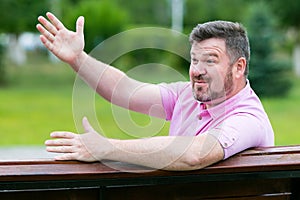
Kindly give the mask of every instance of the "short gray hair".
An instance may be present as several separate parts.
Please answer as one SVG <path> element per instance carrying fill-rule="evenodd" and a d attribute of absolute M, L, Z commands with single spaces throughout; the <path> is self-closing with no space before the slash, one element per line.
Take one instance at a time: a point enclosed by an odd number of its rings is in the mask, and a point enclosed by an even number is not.
<path fill-rule="evenodd" d="M 200 42 L 207 39 L 213 38 L 217 38 L 224 39 L 226 46 L 226 50 L 230 58 L 232 65 L 239 57 L 244 57 L 247 63 L 246 68 L 244 75 L 247 77 L 249 72 L 250 50 L 249 40 L 247 34 L 246 30 L 242 24 L 226 21 L 212 21 L 201 24 L 198 24 L 192 31 L 190 35 L 189 39 L 192 45 L 195 41 Z"/>

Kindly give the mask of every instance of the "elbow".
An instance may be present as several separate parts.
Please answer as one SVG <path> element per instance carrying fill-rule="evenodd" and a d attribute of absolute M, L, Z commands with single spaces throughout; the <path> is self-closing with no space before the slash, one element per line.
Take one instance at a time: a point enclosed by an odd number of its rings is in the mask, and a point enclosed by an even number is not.
<path fill-rule="evenodd" d="M 182 156 L 179 160 L 182 164 L 182 166 L 184 166 L 189 170 L 194 170 L 201 169 L 216 163 L 222 160 L 223 160 L 224 155 L 223 150 L 219 145 L 218 148 L 212 148 L 211 151 L 205 152 L 207 151 L 201 152 L 190 152 L 183 155 Z"/>
<path fill-rule="evenodd" d="M 199 157 L 190 155 L 182 155 L 181 158 L 172 163 L 166 167 L 165 166 L 164 170 L 173 171 L 188 171 L 201 169 L 207 166 L 208 165 L 205 165 L 203 161 Z"/>
<path fill-rule="evenodd" d="M 188 169 L 192 170 L 201 169 L 207 166 L 204 161 L 203 158 L 202 158 L 197 155 L 186 155 L 184 156 L 183 156 L 181 161 Z"/>
<path fill-rule="evenodd" d="M 221 156 L 212 158 L 210 157 L 201 157 L 197 155 L 193 154 L 195 155 L 184 155 L 179 159 L 168 166 L 164 168 L 164 170 L 173 171 L 185 171 L 198 170 L 204 168 L 217 162 L 221 160 L 222 160 L 222 158 Z"/>
<path fill-rule="evenodd" d="M 191 145 L 189 149 L 182 154 L 179 159 L 178 159 L 169 166 L 168 167 L 169 169 L 174 168 L 172 169 L 187 170 L 194 170 L 201 169 L 218 162 L 224 159 L 224 151 L 220 143 L 213 137 L 207 137 L 203 139 L 203 137 L 206 135 L 199 137 L 199 139 L 197 138 L 199 142 L 195 142 Z"/>

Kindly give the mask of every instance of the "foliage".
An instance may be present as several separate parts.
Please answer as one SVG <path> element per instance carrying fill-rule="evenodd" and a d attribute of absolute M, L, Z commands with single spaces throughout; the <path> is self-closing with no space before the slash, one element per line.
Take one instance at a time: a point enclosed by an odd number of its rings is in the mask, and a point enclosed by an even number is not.
<path fill-rule="evenodd" d="M 19 34 L 26 31 L 34 31 L 35 29 L 35 25 L 37 22 L 37 16 L 42 15 L 46 12 L 50 1 L 46 0 L 33 1 L 31 0 L 1 0 L 0 13 L 0 32 L 4 32 L 13 33 Z"/>
<path fill-rule="evenodd" d="M 67 27 L 73 29 L 74 27 L 75 19 L 80 15 L 85 16 L 85 29 L 86 51 L 90 51 L 107 38 L 111 37 L 129 27 L 146 26 L 163 26 L 171 22 L 168 10 L 170 10 L 168 1 L 162 1 L 158 0 L 154 1 L 148 1 L 132 0 L 130 4 L 126 3 L 124 0 L 108 1 L 79 1 L 69 0 L 68 4 L 73 3 L 73 6 L 65 4 L 63 12 L 63 20 Z M 179 70 L 184 69 L 186 72 L 189 65 L 184 59 L 165 51 L 156 49 L 140 49 L 128 53 L 122 56 L 114 63 L 109 63 L 126 71 L 141 64 L 153 63 L 153 62 L 167 65 Z M 136 35 L 132 38 L 121 41 L 118 45 L 129 45 L 147 39 L 147 33 Z M 169 46 L 174 44 L 174 39 L 167 42 L 165 41 L 161 42 Z M 116 48 L 110 52 L 114 54 L 119 47 L 116 45 L 108 48 Z M 157 33 L 152 32 L 150 37 Z M 186 41 L 186 47 L 188 47 L 188 41 Z M 110 51 L 106 49 L 104 54 Z"/>
<path fill-rule="evenodd" d="M 85 17 L 85 42 L 86 40 L 85 51 L 90 52 L 94 47 L 107 38 L 124 30 L 128 23 L 128 15 L 126 11 L 120 6 L 113 1 L 105 0 L 100 1 L 94 0 L 84 0 L 86 1 L 81 1 L 77 4 L 73 5 L 69 5 L 68 7 L 64 7 L 65 11 L 64 12 L 63 20 L 67 27 L 74 30 L 75 24 L 75 20 L 81 15 Z"/>
<path fill-rule="evenodd" d="M 171 21 L 171 10 L 170 6 L 171 0 L 154 0 L 148 1 L 134 0 L 130 0 L 130 3 L 128 3 L 128 0 L 115 0 L 122 8 L 126 10 L 131 14 L 130 19 L 131 23 L 135 24 L 144 25 L 142 26 L 147 25 L 166 26 L 170 27 Z"/>
<path fill-rule="evenodd" d="M 249 17 L 246 23 L 247 24 L 249 37 L 251 49 L 251 54 L 250 69 L 249 78 L 252 86 L 256 92 L 260 96 L 285 96 L 289 91 L 291 87 L 290 75 L 291 71 L 291 67 L 290 63 L 282 61 L 276 58 L 274 46 L 271 44 L 274 44 L 277 38 L 275 27 L 276 18 L 272 14 L 266 5 L 262 2 L 255 4 L 251 7 Z"/>
<path fill-rule="evenodd" d="M 200 0 L 202 1 L 196 0 L 186 0 L 186 4 L 184 20 L 185 24 L 189 30 L 197 24 L 202 23 L 213 20 L 221 20 L 240 21 L 244 13 L 245 8 L 248 6 L 248 2 L 245 0 Z"/>
<path fill-rule="evenodd" d="M 17 36 L 23 32 L 30 31 L 36 31 L 35 26 L 37 22 L 37 16 L 44 14 L 48 6 L 50 1 L 46 0 L 33 1 L 31 0 L 1 0 L 0 7 L 0 33 L 7 33 L 14 34 Z M 5 79 L 6 69 L 3 65 L 4 49 L 1 45 L 0 54 L 0 85 L 3 85 L 5 83 Z M 7 49 L 9 48 L 4 48 Z"/>
<path fill-rule="evenodd" d="M 285 1 L 280 0 L 276 0 L 268 1 L 270 0 L 265 0 L 271 7 L 281 21 L 281 23 L 283 26 L 292 27 L 300 29 L 299 11 L 300 9 L 300 1 L 296 0 L 283 0 Z"/>

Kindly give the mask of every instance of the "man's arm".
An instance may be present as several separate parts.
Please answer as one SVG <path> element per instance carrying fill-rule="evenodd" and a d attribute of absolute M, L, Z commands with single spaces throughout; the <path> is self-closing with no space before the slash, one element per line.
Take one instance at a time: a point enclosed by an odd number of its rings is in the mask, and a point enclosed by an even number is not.
<path fill-rule="evenodd" d="M 106 159 L 114 160 L 136 164 L 154 168 L 174 171 L 193 170 L 200 169 L 217 162 L 223 159 L 223 150 L 216 138 L 208 134 L 204 134 L 192 137 L 178 136 L 170 136 L 154 137 L 146 139 L 128 140 L 112 140 L 111 142 L 114 147 L 114 151 L 112 151 Z"/>
<path fill-rule="evenodd" d="M 86 119 L 83 120 L 83 125 L 87 133 L 83 134 L 76 134 L 69 132 L 52 132 L 51 137 L 57 140 L 46 140 L 47 150 L 51 152 L 64 153 L 55 158 L 58 160 L 69 160 L 92 161 L 110 160 L 126 162 L 153 168 L 158 169 L 181 171 L 179 170 L 194 170 L 202 168 L 217 162 L 223 159 L 224 155 L 223 149 L 217 139 L 213 136 L 207 133 L 192 137 L 176 136 L 166 136 L 143 139 L 127 140 L 118 140 L 105 138 L 98 134 L 90 125 Z"/>
<path fill-rule="evenodd" d="M 115 68 L 95 59 L 83 52 L 80 59 L 80 67 L 78 67 L 79 64 L 72 65 L 73 68 L 79 70 L 77 72 L 83 80 L 89 84 L 97 93 L 107 100 L 114 104 L 122 107 L 128 109 L 138 112 L 157 117 L 165 119 L 165 113 L 162 104 L 161 96 L 159 87 L 155 84 L 146 83 L 140 82 L 129 77 L 121 71 Z"/>
<path fill-rule="evenodd" d="M 162 118 L 164 118 L 165 114 L 162 105 L 160 93 L 158 86 L 153 84 L 143 83 L 130 78 L 126 74 L 115 68 L 93 58 L 88 55 L 83 51 L 84 47 L 84 36 L 83 32 L 84 22 L 84 17 L 79 17 L 76 24 L 76 33 L 65 28 L 63 24 L 51 13 L 47 13 L 48 20 L 41 16 L 38 19 L 40 23 L 37 27 L 41 34 L 40 38 L 43 44 L 55 55 L 60 59 L 68 64 L 78 73 L 80 77 L 103 97 L 108 100 L 117 105 L 139 112 Z"/>

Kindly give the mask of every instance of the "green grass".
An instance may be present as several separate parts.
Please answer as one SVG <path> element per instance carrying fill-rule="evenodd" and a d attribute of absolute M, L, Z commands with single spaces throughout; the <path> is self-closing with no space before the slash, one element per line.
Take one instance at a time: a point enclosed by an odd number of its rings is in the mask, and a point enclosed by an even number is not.
<path fill-rule="evenodd" d="M 18 145 L 43 144 L 44 140 L 49 137 L 50 132 L 57 129 L 70 130 L 74 130 L 74 124 L 72 118 L 72 82 L 74 78 L 74 73 L 61 64 L 52 65 L 41 61 L 40 59 L 27 65 L 18 67 L 8 63 L 7 69 L 8 73 L 8 85 L 4 87 L 0 88 L 0 97 L 1 101 L 0 108 L 0 116 L 1 120 L 0 133 L 0 145 Z"/>
<path fill-rule="evenodd" d="M 45 56 L 36 56 L 24 66 L 19 67 L 7 62 L 7 67 L 9 84 L 5 87 L 0 87 L 0 116 L 1 120 L 0 124 L 0 145 L 43 145 L 44 141 L 49 138 L 49 133 L 56 130 L 63 130 L 77 132 L 83 132 L 80 122 L 82 116 L 88 116 L 96 130 L 109 137 L 125 139 L 139 137 L 152 136 L 153 128 L 142 128 L 152 123 L 150 118 L 146 116 L 131 112 L 117 110 L 113 108 L 114 113 L 112 113 L 112 106 L 100 97 L 96 95 L 91 99 L 86 96 L 86 90 L 80 87 L 76 88 L 79 95 L 75 97 L 76 102 L 75 113 L 72 106 L 73 102 L 73 90 L 75 75 L 73 71 L 66 65 L 62 63 L 48 63 Z M 300 137 L 298 127 L 298 120 L 300 113 L 300 79 L 296 80 L 293 88 L 289 96 L 284 98 L 268 98 L 262 99 L 266 112 L 268 113 L 276 135 L 276 145 L 300 144 Z M 155 128 L 155 135 L 162 135 L 167 134 L 168 128 L 168 124 L 163 124 L 159 123 Z M 118 120 L 124 115 L 128 120 Z M 126 129 L 130 129 L 130 134 L 127 133 Z M 120 128 L 118 123 L 122 123 Z M 135 127 L 133 130 L 129 127 Z M 156 129 L 158 127 L 162 129 Z"/>
<path fill-rule="evenodd" d="M 92 104 L 90 102 L 90 98 L 85 98 L 86 88 L 79 88 L 79 96 L 81 104 L 76 106 L 75 119 L 73 116 L 73 88 L 76 75 L 66 64 L 60 63 L 48 63 L 46 56 L 31 56 L 29 62 L 24 66 L 16 66 L 11 63 L 7 63 L 8 86 L 0 87 L 0 100 L 1 98 L 0 111 L 1 122 L 0 131 L 0 145 L 42 145 L 52 131 L 61 130 L 76 132 L 82 132 L 81 117 L 86 116 L 90 118 L 91 122 L 95 129 L 108 137 L 118 138 L 122 139 L 139 137 L 137 134 L 140 126 L 146 126 L 150 121 L 148 116 L 130 112 L 130 120 L 123 123 L 122 129 L 126 129 L 132 125 L 136 125 L 137 129 L 128 134 L 126 130 L 122 130 L 116 122 L 120 122 L 120 120 L 116 120 L 121 113 L 118 109 L 116 114 L 112 113 L 112 109 L 111 105 L 99 96 L 94 96 Z M 160 135 L 167 133 L 168 123 L 155 133 Z M 150 132 L 145 131 L 139 136 L 152 136 Z M 127 114 L 124 110 L 121 114 Z M 96 119 L 92 118 L 96 113 Z"/>
<path fill-rule="evenodd" d="M 275 134 L 275 141 L 276 145 L 287 145 L 300 144 L 300 131 L 298 125 L 299 125 L 300 113 L 300 79 L 294 80 L 294 85 L 290 93 L 287 97 L 281 98 L 268 98 L 262 99 L 263 104 L 272 124 Z"/>

